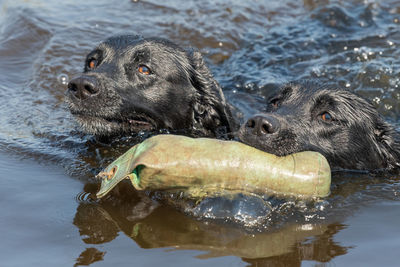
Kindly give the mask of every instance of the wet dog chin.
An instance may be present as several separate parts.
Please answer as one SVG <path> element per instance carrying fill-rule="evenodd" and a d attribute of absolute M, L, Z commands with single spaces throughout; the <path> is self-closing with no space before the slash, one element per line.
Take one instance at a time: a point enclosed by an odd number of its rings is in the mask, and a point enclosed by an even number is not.
<path fill-rule="evenodd" d="M 285 156 L 295 152 L 290 152 L 285 149 L 281 147 L 274 147 L 267 144 L 269 143 L 263 142 L 262 141 L 262 140 L 256 138 L 239 136 L 239 140 L 240 142 L 257 149 L 265 152 L 271 154 L 278 156 Z"/>
<path fill-rule="evenodd" d="M 94 135 L 101 136 L 109 136 L 122 133 L 138 132 L 143 131 L 150 131 L 156 129 L 155 124 L 150 121 L 150 119 L 146 119 L 143 117 L 139 118 L 125 119 L 120 119 L 97 117 L 79 114 L 74 114 L 75 118 L 82 128 L 84 132 Z"/>

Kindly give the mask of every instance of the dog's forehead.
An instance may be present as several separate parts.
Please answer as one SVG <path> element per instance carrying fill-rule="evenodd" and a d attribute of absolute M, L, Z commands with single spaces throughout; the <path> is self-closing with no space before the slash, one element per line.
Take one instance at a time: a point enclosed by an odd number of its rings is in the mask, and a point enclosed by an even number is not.
<path fill-rule="evenodd" d="M 318 95 L 318 91 L 315 86 L 307 85 L 309 84 L 299 83 L 289 83 L 281 87 L 277 94 L 279 98 L 283 98 L 284 102 L 285 102 L 290 105 L 298 104 L 304 106 L 304 104 L 306 104 L 310 102 Z"/>
<path fill-rule="evenodd" d="M 119 36 L 114 36 L 107 39 L 103 42 L 102 41 L 101 45 L 107 45 L 108 47 L 112 47 L 116 49 L 121 48 L 123 48 L 129 45 L 136 44 L 142 41 L 143 41 L 144 38 L 138 35 L 123 35 Z"/>
<path fill-rule="evenodd" d="M 104 60 L 107 61 L 118 60 L 129 61 L 135 59 L 150 61 L 156 60 L 159 64 L 177 63 L 186 59 L 184 50 L 173 43 L 163 39 L 158 39 L 154 38 L 150 39 L 144 39 L 142 38 L 125 40 L 121 41 L 119 37 L 118 39 L 109 39 L 98 46 L 97 49 L 102 50 L 104 54 Z"/>
<path fill-rule="evenodd" d="M 346 97 L 350 94 L 347 91 L 341 90 L 334 87 L 316 82 L 310 81 L 304 81 L 297 83 L 291 83 L 281 88 L 281 93 L 287 94 L 290 101 L 294 101 L 298 102 L 299 101 L 305 103 L 309 102 L 313 103 L 318 102 L 318 100 L 334 101 L 336 99 Z"/>

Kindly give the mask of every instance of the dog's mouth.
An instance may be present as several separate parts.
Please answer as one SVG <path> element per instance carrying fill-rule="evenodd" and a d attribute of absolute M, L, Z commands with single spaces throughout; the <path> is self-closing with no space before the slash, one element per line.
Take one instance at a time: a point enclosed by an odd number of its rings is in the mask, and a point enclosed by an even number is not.
<path fill-rule="evenodd" d="M 155 122 L 150 118 L 146 116 L 134 116 L 136 117 L 125 119 L 127 120 L 122 120 L 118 121 L 121 123 L 125 123 L 127 122 L 131 127 L 138 128 L 143 128 L 150 129 L 155 128 Z"/>
<path fill-rule="evenodd" d="M 117 118 L 88 115 L 81 113 L 73 113 L 73 114 L 78 122 L 82 127 L 84 131 L 91 134 L 98 135 L 110 135 L 122 132 L 133 132 L 148 131 L 156 129 L 156 123 L 153 119 L 148 116 L 143 114 L 126 117 L 115 117 Z"/>

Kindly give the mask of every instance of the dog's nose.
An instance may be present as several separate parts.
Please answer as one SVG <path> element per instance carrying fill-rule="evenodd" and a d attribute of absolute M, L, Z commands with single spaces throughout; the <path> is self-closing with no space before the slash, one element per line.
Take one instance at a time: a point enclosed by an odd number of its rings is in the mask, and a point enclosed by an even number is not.
<path fill-rule="evenodd" d="M 68 85 L 68 89 L 70 93 L 74 95 L 77 98 L 83 100 L 89 97 L 91 97 L 95 95 L 99 92 L 96 80 L 94 77 L 86 76 L 80 76 L 82 77 L 75 78 L 70 81 Z"/>
<path fill-rule="evenodd" d="M 269 134 L 272 134 L 278 131 L 280 127 L 280 125 L 279 121 L 275 118 L 271 116 L 265 115 L 257 115 L 247 120 L 245 126 L 248 131 L 252 132 L 254 135 L 261 136 Z"/>

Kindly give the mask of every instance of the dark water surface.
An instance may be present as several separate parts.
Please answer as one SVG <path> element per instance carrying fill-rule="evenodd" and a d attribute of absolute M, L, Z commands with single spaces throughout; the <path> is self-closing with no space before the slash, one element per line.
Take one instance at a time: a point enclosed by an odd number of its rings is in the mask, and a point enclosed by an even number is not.
<path fill-rule="evenodd" d="M 134 192 L 130 199 L 115 197 L 99 203 L 92 200 L 89 193 L 96 191 L 98 185 L 93 179 L 94 174 L 130 146 L 144 137 L 140 135 L 119 140 L 111 144 L 102 144 L 80 133 L 63 100 L 68 80 L 81 71 L 85 54 L 103 39 L 121 32 L 168 38 L 183 46 L 196 46 L 204 55 L 217 79 L 223 87 L 228 99 L 238 107 L 246 117 L 259 108 L 250 95 L 265 97 L 282 82 L 302 78 L 313 78 L 331 82 L 357 92 L 372 101 L 384 117 L 399 128 L 400 120 L 400 1 L 389 0 L 385 1 L 286 0 L 276 1 L 112 1 L 80 1 L 0 0 L 0 226 L 1 230 L 0 253 L 0 266 L 71 266 L 75 265 L 112 266 L 284 266 L 336 265 L 341 266 L 399 266 L 400 232 L 400 179 L 396 176 L 372 176 L 356 173 L 335 175 L 331 194 L 327 199 L 311 202 L 250 198 L 240 195 L 236 200 L 209 199 L 187 210 L 192 216 Z"/>

